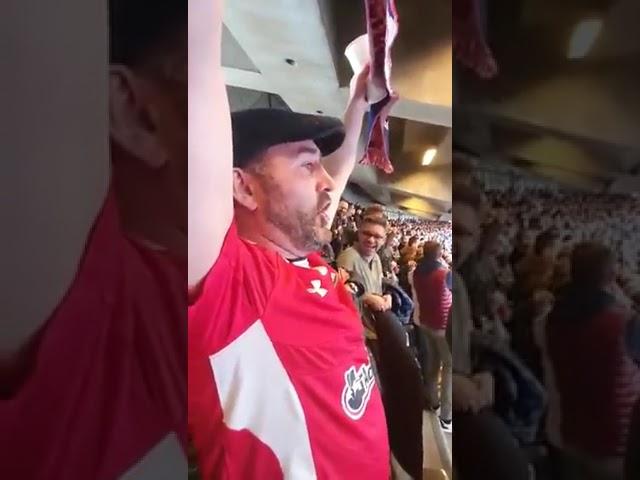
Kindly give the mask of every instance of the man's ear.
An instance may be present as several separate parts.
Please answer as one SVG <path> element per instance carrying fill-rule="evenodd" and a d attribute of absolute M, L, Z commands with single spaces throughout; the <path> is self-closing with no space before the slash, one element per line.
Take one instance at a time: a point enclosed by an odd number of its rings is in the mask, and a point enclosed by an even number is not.
<path fill-rule="evenodd" d="M 257 182 L 250 173 L 239 168 L 233 168 L 233 190 L 234 200 L 245 208 L 251 211 L 255 211 L 258 205 L 256 197 L 257 189 Z"/>
<path fill-rule="evenodd" d="M 138 76 L 128 67 L 120 65 L 110 66 L 109 78 L 110 136 L 117 145 L 129 154 L 152 168 L 158 168 L 164 165 L 168 159 L 168 153 L 158 136 L 158 118 L 159 112 L 154 108 L 152 87 L 146 80 Z"/>

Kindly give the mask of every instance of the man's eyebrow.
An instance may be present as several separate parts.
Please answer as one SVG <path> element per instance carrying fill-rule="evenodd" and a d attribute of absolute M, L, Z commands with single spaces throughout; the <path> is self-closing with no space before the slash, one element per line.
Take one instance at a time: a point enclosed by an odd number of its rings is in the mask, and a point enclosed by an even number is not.
<path fill-rule="evenodd" d="M 306 145 L 301 145 L 296 149 L 296 153 L 299 155 L 305 154 L 314 155 L 320 155 L 320 152 L 318 148 L 314 146 Z"/>

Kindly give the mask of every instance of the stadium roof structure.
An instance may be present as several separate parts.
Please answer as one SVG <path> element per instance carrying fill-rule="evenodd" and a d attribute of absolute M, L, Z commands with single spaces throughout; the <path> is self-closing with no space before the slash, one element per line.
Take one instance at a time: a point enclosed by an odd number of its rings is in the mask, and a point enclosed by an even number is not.
<path fill-rule="evenodd" d="M 366 30 L 363 0 L 324 0 L 234 0 L 226 3 L 222 59 L 232 109 L 242 109 L 255 106 L 291 109 L 295 111 L 341 116 L 347 101 L 349 83 L 352 73 L 343 52 L 347 45 Z M 394 174 L 387 175 L 370 167 L 358 166 L 350 182 L 360 187 L 377 202 L 401 207 L 427 217 L 436 218 L 450 209 L 451 196 L 452 56 L 451 27 L 451 3 L 438 0 L 403 0 L 397 2 L 400 30 L 393 49 L 393 85 L 401 97 L 391 113 L 390 128 L 391 157 L 395 168 Z M 422 155 L 431 146 L 439 150 L 430 166 L 422 166 Z"/>
<path fill-rule="evenodd" d="M 600 192 L 629 193 L 640 189 L 640 97 L 637 86 L 640 82 L 640 38 L 637 34 L 636 20 L 640 14 L 640 2 L 633 0 L 514 0 L 509 2 L 482 2 L 488 42 L 499 65 L 499 75 L 490 80 L 482 80 L 458 65 L 454 65 L 454 138 L 456 146 L 477 156 L 482 163 L 498 159 L 539 178 L 552 180 L 566 186 Z M 590 50 L 581 58 L 571 58 L 567 51 L 575 28 L 590 19 L 596 19 L 602 26 Z"/>

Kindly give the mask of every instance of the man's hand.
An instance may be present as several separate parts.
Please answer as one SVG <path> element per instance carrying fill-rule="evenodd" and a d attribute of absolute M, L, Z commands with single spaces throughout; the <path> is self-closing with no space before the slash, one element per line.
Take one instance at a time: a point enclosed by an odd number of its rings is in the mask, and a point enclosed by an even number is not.
<path fill-rule="evenodd" d="M 387 310 L 387 302 L 382 296 L 374 294 L 366 294 L 363 298 L 364 304 L 373 311 L 381 312 Z"/>
<path fill-rule="evenodd" d="M 385 302 L 385 311 L 391 310 L 392 306 L 393 306 L 392 297 L 393 296 L 386 294 L 388 295 L 384 295 L 383 298 Z"/>
<path fill-rule="evenodd" d="M 483 407 L 493 405 L 494 401 L 495 386 L 495 382 L 493 377 L 491 373 L 487 372 L 482 372 L 472 376 L 472 380 L 477 386 L 480 395 L 480 399 Z"/>
<path fill-rule="evenodd" d="M 535 291 L 532 298 L 533 302 L 534 310 L 534 315 L 541 317 L 548 315 L 551 311 L 553 307 L 554 301 L 554 296 L 550 291 L 540 289 Z"/>
<path fill-rule="evenodd" d="M 331 192 L 331 206 L 328 213 L 331 223 L 338 208 L 339 201 L 357 161 L 359 139 L 361 134 L 364 116 L 369 106 L 366 100 L 367 81 L 369 72 L 368 66 L 352 79 L 349 99 L 343 118 L 346 134 L 343 144 L 337 151 L 322 159 L 322 164 L 335 183 L 335 190 Z"/>
<path fill-rule="evenodd" d="M 454 374 L 452 378 L 452 402 L 454 411 L 476 413 L 486 406 L 482 393 L 475 382 L 465 376 Z"/>
<path fill-rule="evenodd" d="M 361 110 L 363 113 L 368 109 L 367 92 L 367 88 L 370 70 L 370 66 L 368 63 L 359 74 L 353 76 L 350 82 L 350 93 L 348 107 L 346 108 L 353 108 Z"/>
<path fill-rule="evenodd" d="M 350 276 L 349 272 L 345 269 L 341 267 L 339 267 L 337 273 L 337 279 L 339 283 L 345 283 L 349 280 Z"/>

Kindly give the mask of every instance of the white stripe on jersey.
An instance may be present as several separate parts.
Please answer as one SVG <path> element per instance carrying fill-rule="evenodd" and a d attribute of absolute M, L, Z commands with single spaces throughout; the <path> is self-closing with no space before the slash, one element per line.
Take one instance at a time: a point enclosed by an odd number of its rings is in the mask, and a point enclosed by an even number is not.
<path fill-rule="evenodd" d="M 245 429 L 251 432 L 262 442 L 271 448 L 278 460 L 283 471 L 285 480 L 315 480 L 316 476 L 307 426 L 302 406 L 296 391 L 267 334 L 261 321 L 258 320 L 246 331 L 221 351 L 211 356 L 210 360 L 219 394 L 225 423 L 230 429 L 238 431 Z"/>

